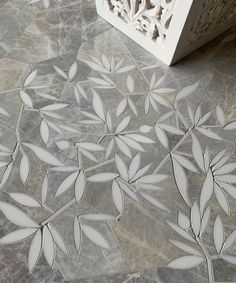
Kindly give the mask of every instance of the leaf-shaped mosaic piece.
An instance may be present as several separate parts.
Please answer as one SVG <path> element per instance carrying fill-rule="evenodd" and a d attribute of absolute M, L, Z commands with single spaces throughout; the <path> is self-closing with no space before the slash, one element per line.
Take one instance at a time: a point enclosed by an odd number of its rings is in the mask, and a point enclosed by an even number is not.
<path fill-rule="evenodd" d="M 150 105 L 150 99 L 148 95 L 145 99 L 145 113 L 148 114 Z"/>
<path fill-rule="evenodd" d="M 198 126 L 200 126 L 204 124 L 211 116 L 212 115 L 212 111 L 207 112 L 204 116 L 203 116 L 199 119 Z"/>
<path fill-rule="evenodd" d="M 189 217 L 184 214 L 180 211 L 179 210 L 178 219 L 178 224 L 180 227 L 181 228 L 185 230 L 188 230 L 190 227 L 190 222 Z"/>
<path fill-rule="evenodd" d="M 166 134 L 164 130 L 161 128 L 157 126 L 155 126 L 155 129 L 157 137 L 162 145 L 166 148 L 168 149 L 169 147 L 169 142 Z"/>
<path fill-rule="evenodd" d="M 92 102 L 94 110 L 98 116 L 98 117 L 104 121 L 105 121 L 105 114 L 103 105 L 102 101 L 100 97 L 95 90 L 91 90 L 93 91 L 93 102 Z"/>
<path fill-rule="evenodd" d="M 105 182 L 110 181 L 118 177 L 120 175 L 115 173 L 109 172 L 103 172 L 105 173 L 100 173 L 92 176 L 86 179 L 89 181 L 92 182 Z"/>
<path fill-rule="evenodd" d="M 217 200 L 219 204 L 225 212 L 229 215 L 230 215 L 230 209 L 229 205 L 228 200 L 225 194 L 221 189 L 218 184 L 214 183 L 214 192 Z"/>
<path fill-rule="evenodd" d="M 222 222 L 220 216 L 217 216 L 217 217 L 214 223 L 213 232 L 213 238 L 216 250 L 218 254 L 220 254 L 224 241 L 224 230 Z"/>
<path fill-rule="evenodd" d="M 106 69 L 109 70 L 110 70 L 111 66 L 110 67 L 110 63 L 107 57 L 103 54 L 102 55 L 102 62 Z"/>
<path fill-rule="evenodd" d="M 135 182 L 134 185 L 136 189 L 141 190 L 157 191 L 161 191 L 164 189 L 159 186 L 151 184 L 147 184 Z"/>
<path fill-rule="evenodd" d="M 180 165 L 189 170 L 196 173 L 198 172 L 197 168 L 195 166 L 190 160 L 183 156 L 176 154 L 172 154 L 172 155 Z"/>
<path fill-rule="evenodd" d="M 78 69 L 77 64 L 75 61 L 71 66 L 69 70 L 68 76 L 69 78 L 69 80 L 73 80 L 75 77 L 77 73 L 77 67 Z"/>
<path fill-rule="evenodd" d="M 192 134 L 192 153 L 195 160 L 195 161 L 199 167 L 204 173 L 205 170 L 205 166 L 203 156 L 202 149 L 200 144 L 198 140 L 195 135 Z"/>
<path fill-rule="evenodd" d="M 132 154 L 129 148 L 124 141 L 119 138 L 120 137 L 115 137 L 115 141 L 118 147 L 124 154 L 130 158 L 132 157 Z"/>
<path fill-rule="evenodd" d="M 222 140 L 222 139 L 219 135 L 215 133 L 210 130 L 203 128 L 197 127 L 199 128 L 196 128 L 200 133 L 210 138 L 217 140 Z"/>
<path fill-rule="evenodd" d="M 6 183 L 11 174 L 13 166 L 13 161 L 11 162 L 7 165 L 7 167 L 2 176 L 0 184 L 0 188 L 2 188 Z"/>
<path fill-rule="evenodd" d="M 48 175 L 46 174 L 44 178 L 42 183 L 41 196 L 41 201 L 42 205 L 44 205 L 47 197 L 48 189 L 48 183 L 49 185 L 48 179 Z"/>
<path fill-rule="evenodd" d="M 68 255 L 68 251 L 65 243 L 62 237 L 58 231 L 51 225 L 53 224 L 49 224 L 48 226 L 52 236 L 55 242 L 60 249 L 67 255 Z"/>
<path fill-rule="evenodd" d="M 130 185 L 126 182 L 122 181 L 122 179 L 117 179 L 117 181 L 119 185 L 126 194 L 132 199 L 137 202 L 139 202 L 139 199 L 133 191 Z"/>
<path fill-rule="evenodd" d="M 23 84 L 24 87 L 28 86 L 34 79 L 37 75 L 38 71 L 36 68 L 35 70 L 30 73 L 26 78 Z"/>
<path fill-rule="evenodd" d="M 63 109 L 69 106 L 67 105 L 69 104 L 63 103 L 53 103 L 55 104 L 51 104 L 43 107 L 39 110 L 46 111 L 55 111 Z"/>
<path fill-rule="evenodd" d="M 118 105 L 116 111 L 116 115 L 117 117 L 121 115 L 124 111 L 126 107 L 128 102 L 126 98 L 123 98 Z"/>
<path fill-rule="evenodd" d="M 47 144 L 49 140 L 49 129 L 48 125 L 45 120 L 42 120 L 42 121 L 40 125 L 40 133 L 41 137 L 45 144 Z"/>
<path fill-rule="evenodd" d="M 130 179 L 128 180 L 132 179 L 139 169 L 141 160 L 140 153 L 137 153 L 131 161 L 130 164 L 128 173 L 129 177 L 128 179 Z"/>
<path fill-rule="evenodd" d="M 199 125 L 202 114 L 202 111 L 201 104 L 199 104 L 195 111 L 194 116 L 194 124 L 198 126 Z"/>
<path fill-rule="evenodd" d="M 158 103 L 161 105 L 165 106 L 166 107 L 171 108 L 171 107 L 167 100 L 162 97 L 161 96 L 151 92 L 150 96 Z"/>
<path fill-rule="evenodd" d="M 197 82 L 189 86 L 185 87 L 181 90 L 180 90 L 176 96 L 175 101 L 179 101 L 185 98 L 190 95 L 197 89 L 199 85 L 199 81 L 197 81 Z"/>
<path fill-rule="evenodd" d="M 15 224 L 16 225 L 23 227 L 36 228 L 38 227 L 38 224 L 31 219 L 28 215 L 18 208 L 10 204 L 1 201 L 0 204 L 0 209 L 9 221 Z"/>
<path fill-rule="evenodd" d="M 167 212 L 170 213 L 170 210 L 163 204 L 158 200 L 147 194 L 142 192 L 140 192 L 140 195 L 147 201 L 153 205 L 157 207 L 162 210 Z"/>
<path fill-rule="evenodd" d="M 140 132 L 145 134 L 150 132 L 153 128 L 153 127 L 146 125 L 142 125 L 144 126 L 141 126 L 139 130 Z"/>
<path fill-rule="evenodd" d="M 212 195 L 214 186 L 212 172 L 209 170 L 207 174 L 206 178 L 203 184 L 200 197 L 200 211 L 202 215 L 204 210 L 204 209 L 207 203 L 210 199 Z"/>
<path fill-rule="evenodd" d="M 210 217 L 211 211 L 209 206 L 205 211 L 202 218 L 201 225 L 200 234 L 203 235 L 207 227 Z"/>
<path fill-rule="evenodd" d="M 83 232 L 89 240 L 98 246 L 104 248 L 104 249 L 108 249 L 110 248 L 109 244 L 105 238 L 96 230 L 90 226 L 86 225 L 81 225 L 81 228 Z"/>
<path fill-rule="evenodd" d="M 39 94 L 39 96 L 44 98 L 47 99 L 57 101 L 58 100 L 56 96 L 55 98 L 55 96 L 43 93 L 37 93 L 38 96 Z"/>
<path fill-rule="evenodd" d="M 151 166 L 151 164 L 147 164 L 149 165 L 144 166 L 142 169 L 138 170 L 136 174 L 131 178 L 130 182 L 134 182 L 144 175 L 149 169 Z"/>
<path fill-rule="evenodd" d="M 185 134 L 184 131 L 181 130 L 173 126 L 165 124 L 158 123 L 157 125 L 164 130 L 173 134 L 179 135 L 183 135 Z"/>
<path fill-rule="evenodd" d="M 20 93 L 20 97 L 23 103 L 30 108 L 33 108 L 33 103 L 31 98 L 26 92 L 21 90 Z"/>
<path fill-rule="evenodd" d="M 204 162 L 205 172 L 208 172 L 210 164 L 210 156 L 208 147 L 207 147 L 203 155 Z"/>
<path fill-rule="evenodd" d="M 0 239 L 0 244 L 11 244 L 16 243 L 18 242 L 26 239 L 32 235 L 38 230 L 34 228 L 25 228 L 23 229 L 17 230 L 10 233 L 6 235 Z"/>
<path fill-rule="evenodd" d="M 62 167 L 58 166 L 60 167 L 54 167 L 50 168 L 51 171 L 64 172 L 68 172 L 79 171 L 80 168 L 75 166 L 71 166 L 65 167 L 64 166 Z"/>
<path fill-rule="evenodd" d="M 227 123 L 224 127 L 225 130 L 235 130 L 236 128 L 236 121 L 232 121 L 232 122 Z"/>
<path fill-rule="evenodd" d="M 188 115 L 190 120 L 193 125 L 194 125 L 194 114 L 192 109 L 190 105 L 188 103 Z"/>
<path fill-rule="evenodd" d="M 198 206 L 196 202 L 196 200 L 193 204 L 193 206 L 191 208 L 191 225 L 194 233 L 197 238 L 200 232 L 201 222 L 201 220 L 200 211 Z"/>
<path fill-rule="evenodd" d="M 149 84 L 151 89 L 154 87 L 156 79 L 156 75 L 157 74 L 153 73 Z"/>
<path fill-rule="evenodd" d="M 79 152 L 88 158 L 88 159 L 93 161 L 97 163 L 98 161 L 96 157 L 91 153 L 88 151 L 81 148 L 79 148 Z"/>
<path fill-rule="evenodd" d="M 128 74 L 127 81 L 127 87 L 129 92 L 132 93 L 134 90 L 134 83 L 133 78 L 129 75 Z"/>
<path fill-rule="evenodd" d="M 109 112 L 110 111 L 107 111 L 106 120 L 106 126 L 107 126 L 109 131 L 112 132 L 113 130 L 113 125 L 111 115 Z"/>
<path fill-rule="evenodd" d="M 228 251 L 226 250 L 229 250 L 232 246 L 236 239 L 236 230 L 234 230 L 227 238 L 225 241 L 222 251 L 224 253 Z"/>
<path fill-rule="evenodd" d="M 78 203 L 81 200 L 85 190 L 86 184 L 86 178 L 84 172 L 81 170 L 76 180 L 75 185 L 75 198 Z"/>
<path fill-rule="evenodd" d="M 225 116 L 223 111 L 221 107 L 219 106 L 221 105 L 217 105 L 216 108 L 216 115 L 217 119 L 221 126 L 224 126 L 226 121 L 225 120 Z"/>
<path fill-rule="evenodd" d="M 115 131 L 115 134 L 117 134 L 121 132 L 126 129 L 130 121 L 130 116 L 125 117 L 121 122 L 120 122 Z"/>
<path fill-rule="evenodd" d="M 218 169 L 222 167 L 222 166 L 226 164 L 230 157 L 230 154 L 226 154 L 228 155 L 222 157 L 212 168 L 213 173 L 214 172 Z"/>
<path fill-rule="evenodd" d="M 14 200 L 20 204 L 25 206 L 32 207 L 39 207 L 41 206 L 39 202 L 30 196 L 26 194 L 22 193 L 21 193 L 15 192 L 17 193 L 9 193 L 9 196 Z"/>
<path fill-rule="evenodd" d="M 124 196 L 123 192 L 120 187 L 116 181 L 113 181 L 112 186 L 112 195 L 113 201 L 116 207 L 120 214 L 121 212 L 122 214 L 122 212 L 124 208 Z"/>
<path fill-rule="evenodd" d="M 79 172 L 77 171 L 75 171 L 64 179 L 63 182 L 62 182 L 57 190 L 55 197 L 56 195 L 56 197 L 62 194 L 70 188 L 74 183 L 78 176 Z"/>
<path fill-rule="evenodd" d="M 106 221 L 114 219 L 114 216 L 106 214 L 96 213 L 94 214 L 90 214 L 82 215 L 81 217 L 84 219 L 94 221 Z"/>
<path fill-rule="evenodd" d="M 115 142 L 114 138 L 112 138 L 112 139 L 109 143 L 106 149 L 105 160 L 108 160 L 114 148 Z"/>
<path fill-rule="evenodd" d="M 76 147 L 77 146 L 86 150 L 91 151 L 101 151 L 105 150 L 104 147 L 103 147 L 100 145 L 93 143 L 76 143 Z"/>
<path fill-rule="evenodd" d="M 228 174 L 230 175 L 219 175 L 215 177 L 215 180 L 221 182 L 232 183 L 236 183 L 236 175 L 232 175 Z"/>
<path fill-rule="evenodd" d="M 134 114 L 135 115 L 137 116 L 138 114 L 137 109 L 135 105 L 132 100 L 128 97 L 127 100 L 129 106 L 131 110 Z"/>
<path fill-rule="evenodd" d="M 126 165 L 122 159 L 117 155 L 115 155 L 115 160 L 117 169 L 120 175 L 124 180 L 128 181 L 129 177 L 128 174 L 128 170 Z"/>
<path fill-rule="evenodd" d="M 86 101 L 88 98 L 87 93 L 85 91 L 80 85 L 79 83 L 76 83 L 74 87 L 74 93 L 77 103 L 80 104 L 80 95 L 82 95 L 82 96 Z"/>
<path fill-rule="evenodd" d="M 224 165 L 215 171 L 214 174 L 217 175 L 227 174 L 235 170 L 236 170 L 236 162 L 232 162 L 228 163 Z"/>
<path fill-rule="evenodd" d="M 29 272 L 32 272 L 36 265 L 40 257 L 42 249 L 42 235 L 41 230 L 38 230 L 34 237 L 32 241 L 29 249 L 28 260 L 28 264 Z"/>
<path fill-rule="evenodd" d="M 44 226 L 43 231 L 43 252 L 46 259 L 50 267 L 52 267 L 54 262 L 55 256 L 55 246 L 53 238 L 51 233 L 47 226 Z"/>
<path fill-rule="evenodd" d="M 49 117 L 51 117 L 57 119 L 63 120 L 63 117 L 60 115 L 51 111 L 40 110 L 41 113 Z M 56 124 L 48 120 L 47 121 L 48 126 L 55 130 L 55 131 L 59 133 L 64 133 L 55 125 Z"/>
<path fill-rule="evenodd" d="M 212 166 L 216 165 L 221 159 L 222 161 L 222 159 L 225 154 L 226 150 L 224 149 L 220 151 L 219 151 L 212 160 L 210 164 Z"/>
<path fill-rule="evenodd" d="M 170 263 L 166 266 L 170 268 L 183 270 L 186 269 L 190 269 L 197 266 L 203 262 L 204 262 L 204 258 L 199 256 L 182 256 L 184 257 L 180 257 L 170 262 Z"/>
<path fill-rule="evenodd" d="M 119 135 L 120 140 L 122 140 L 125 144 L 131 148 L 132 148 L 140 152 L 144 152 L 145 151 L 143 147 L 144 146 L 142 146 L 137 142 L 130 138 L 125 135 Z"/>
<path fill-rule="evenodd" d="M 167 179 L 168 177 L 168 175 L 162 174 L 149 174 L 151 175 L 147 175 L 142 177 L 138 180 L 138 182 L 148 184 L 154 184 L 162 181 Z"/>
<path fill-rule="evenodd" d="M 54 65 L 55 66 L 53 66 L 56 72 L 62 77 L 67 80 L 68 78 L 67 79 L 67 74 L 61 69 L 58 67 Z"/>
<path fill-rule="evenodd" d="M 63 166 L 63 164 L 48 151 L 37 146 L 33 144 L 28 143 L 24 143 L 22 144 L 29 148 L 30 148 L 40 160 L 50 165 L 57 166 Z"/>
<path fill-rule="evenodd" d="M 63 131 L 54 123 L 48 120 L 47 121 L 48 126 L 56 132 L 62 135 L 63 135 Z"/>
<path fill-rule="evenodd" d="M 155 142 L 151 139 L 145 136 L 138 134 L 126 134 L 127 138 L 128 136 L 129 138 L 141 143 L 151 144 Z"/>
<path fill-rule="evenodd" d="M 99 85 L 94 86 L 94 88 L 107 89 L 114 88 L 113 83 L 112 81 L 112 84 L 109 80 L 108 82 L 109 78 L 107 77 L 106 77 L 107 79 L 106 80 L 99 78 L 89 77 L 88 79 L 93 82 Z"/>
<path fill-rule="evenodd" d="M 24 184 L 25 184 L 29 175 L 30 167 L 29 160 L 27 156 L 28 155 L 23 154 L 23 155 L 20 162 L 20 176 L 23 183 Z"/>
<path fill-rule="evenodd" d="M 188 189 L 188 182 L 186 174 L 184 170 L 175 159 L 172 159 L 172 160 L 174 175 L 177 187 L 182 197 L 188 206 L 191 206 L 191 203 L 189 198 Z"/>
<path fill-rule="evenodd" d="M 78 253 L 80 253 L 82 240 L 81 229 L 79 221 L 77 216 L 75 216 L 74 219 L 74 239 L 76 247 Z"/>

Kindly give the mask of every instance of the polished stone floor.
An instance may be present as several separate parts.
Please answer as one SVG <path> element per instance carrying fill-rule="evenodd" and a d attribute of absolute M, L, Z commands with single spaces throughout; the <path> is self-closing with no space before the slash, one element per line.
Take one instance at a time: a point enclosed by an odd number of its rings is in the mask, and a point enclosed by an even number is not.
<path fill-rule="evenodd" d="M 93 0 L 37 0 L 0 0 L 0 279 L 0 283 L 53 282 L 103 283 L 108 282 L 137 283 L 179 283 L 236 282 L 236 149 L 235 145 L 236 129 L 236 27 L 230 30 L 170 68 L 160 62 L 110 25 L 97 16 Z"/>

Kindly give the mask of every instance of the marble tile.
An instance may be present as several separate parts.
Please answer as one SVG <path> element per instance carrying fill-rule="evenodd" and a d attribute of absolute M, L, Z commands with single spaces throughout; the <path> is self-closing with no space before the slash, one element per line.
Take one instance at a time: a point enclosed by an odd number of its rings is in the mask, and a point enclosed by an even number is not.
<path fill-rule="evenodd" d="M 37 1 L 3 0 L 0 4 L 0 228 L 0 242 L 6 240 L 4 236 L 18 229 L 24 229 L 22 239 L 14 238 L 14 244 L 0 245 L 0 282 L 61 282 L 90 283 L 108 282 L 157 283 L 179 283 L 234 282 L 236 250 L 231 232 L 235 231 L 235 176 L 236 172 L 235 119 L 236 88 L 235 59 L 235 27 L 193 53 L 174 66 L 167 67 L 96 15 L 95 1 L 69 0 L 41 0 Z M 205 230 L 203 228 L 209 208 L 211 212 Z M 210 162 L 218 155 L 220 161 L 216 165 Z M 30 265 L 37 262 L 34 270 L 29 273 Z M 225 153 L 220 157 L 219 152 L 224 149 Z M 231 250 L 225 250 L 228 244 Z"/>
<path fill-rule="evenodd" d="M 1 36 L 1 40 L 0 47 L 6 52 L 2 52 L 1 58 L 5 57 L 10 51 L 17 43 L 20 37 L 31 21 L 37 13 L 37 9 L 26 5 L 25 1 L 8 1 L 1 8 L 1 17 L 0 19 L 1 23 L 0 28 Z"/>

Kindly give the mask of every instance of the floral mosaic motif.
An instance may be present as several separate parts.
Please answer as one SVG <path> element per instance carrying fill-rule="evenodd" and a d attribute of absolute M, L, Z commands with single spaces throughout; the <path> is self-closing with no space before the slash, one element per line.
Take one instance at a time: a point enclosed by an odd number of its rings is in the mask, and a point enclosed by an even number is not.
<path fill-rule="evenodd" d="M 121 17 L 124 21 L 132 25 L 138 30 L 143 33 L 149 38 L 153 39 L 159 43 L 159 44 L 163 44 L 167 33 L 172 16 L 175 1 L 159 0 L 106 0 L 108 8 L 117 16 Z"/>
<path fill-rule="evenodd" d="M 21 101 L 21 108 L 18 114 L 15 132 L 17 141 L 13 149 L 4 144 L 0 144 L 0 167 L 5 169 L 0 184 L 2 192 L 8 182 L 16 161 L 16 156 L 20 157 L 19 174 L 22 184 L 26 185 L 30 177 L 31 162 L 28 152 L 33 153 L 38 160 L 48 166 L 41 187 L 41 199 L 36 199 L 26 193 L 16 192 L 7 193 L 15 204 L 0 201 L 0 209 L 7 219 L 19 228 L 0 239 L 0 244 L 10 244 L 32 238 L 28 254 L 28 266 L 30 273 L 34 269 L 42 253 L 51 267 L 56 265 L 56 249 L 59 249 L 68 256 L 67 244 L 51 222 L 74 204 L 79 206 L 89 185 L 100 183 L 108 183 L 111 189 L 112 201 L 117 211 L 115 215 L 97 213 L 74 215 L 74 244 L 79 254 L 82 244 L 82 238 L 85 237 L 99 248 L 110 249 L 109 241 L 88 221 L 97 221 L 98 225 L 100 221 L 118 221 L 125 209 L 125 198 L 141 204 L 146 202 L 167 215 L 171 214 L 167 203 L 153 196 L 153 191 L 163 191 L 163 182 L 172 176 L 158 172 L 167 161 L 171 161 L 173 176 L 178 190 L 189 212 L 188 214 L 179 211 L 177 224 L 167 220 L 167 224 L 185 241 L 170 240 L 173 245 L 188 254 L 169 262 L 168 267 L 178 269 L 189 269 L 204 263 L 208 267 L 209 282 L 214 282 L 212 260 L 219 258 L 236 265 L 236 256 L 229 252 L 236 239 L 236 229 L 226 236 L 224 225 L 219 215 L 215 217 L 211 228 L 211 201 L 215 195 L 219 208 L 230 216 L 229 196 L 236 200 L 236 176 L 234 172 L 236 168 L 236 162 L 230 161 L 231 156 L 226 147 L 213 156 L 210 152 L 209 147 L 203 148 L 199 136 L 205 137 L 209 142 L 224 140 L 223 132 L 231 132 L 236 130 L 236 121 L 227 121 L 220 105 L 214 110 L 202 114 L 201 102 L 194 111 L 188 104 L 188 118 L 180 111 L 179 103 L 193 94 L 198 89 L 199 81 L 187 86 L 177 92 L 174 88 L 160 88 L 163 78 L 157 78 L 154 72 L 149 82 L 147 79 L 148 92 L 136 93 L 134 79 L 130 74 L 126 76 L 126 92 L 118 87 L 113 78 L 112 74 L 126 73 L 136 67 L 124 65 L 124 60 L 109 58 L 102 54 L 101 58 L 94 58 L 84 61 L 98 75 L 89 78 L 91 89 L 86 91 L 76 79 L 78 71 L 78 62 L 74 62 L 66 72 L 57 66 L 53 66 L 55 76 L 59 76 L 66 84 L 73 86 L 74 101 L 84 118 L 79 123 L 89 128 L 99 124 L 104 128 L 103 133 L 96 143 L 91 141 L 73 142 L 66 138 L 65 131 L 76 137 L 78 133 L 77 129 L 64 124 L 65 118 L 59 112 L 71 105 L 58 98 L 47 94 L 38 94 L 48 105 L 39 108 L 35 106 L 30 90 L 42 89 L 42 85 L 38 86 L 34 83 L 38 75 L 38 69 L 33 70 L 25 79 L 22 88 L 18 89 L 18 94 Z M 20 132 L 23 112 L 36 112 L 41 120 L 38 131 L 44 146 L 23 141 Z M 55 212 L 47 204 L 47 198 L 50 187 L 49 173 L 59 172 L 65 176 L 55 192 L 55 201 L 69 191 L 73 190 L 74 197 Z M 129 130 L 130 121 L 138 115 L 135 96 L 144 102 L 143 109 L 147 117 L 153 112 L 158 116 L 158 104 L 167 111 L 152 124 L 140 125 L 137 130 Z M 61 136 L 55 142 L 62 155 L 67 148 L 73 148 L 77 154 L 77 165 L 69 166 L 48 149 L 51 133 Z M 148 149 L 158 143 L 168 152 L 159 164 L 140 164 Z M 188 172 L 202 175 L 204 180 L 197 201 L 189 196 Z M 103 89 L 116 89 L 121 96 L 115 113 L 111 113 L 101 95 Z M 30 217 L 14 204 L 35 209 L 41 207 L 50 212 L 50 216 L 39 223 Z M 213 246 L 215 247 L 215 254 L 210 254 L 206 247 L 204 238 L 206 229 L 212 229 Z M 187 138 L 191 139 L 192 154 L 177 150 Z M 11 115 L 2 105 L 0 109 L 0 116 L 11 120 Z M 174 147 L 170 146 L 170 135 L 177 135 L 178 141 Z M 91 106 L 88 111 L 82 110 L 81 103 Z M 107 164 L 114 164 L 114 170 L 105 170 Z M 86 168 L 84 160 L 89 160 L 92 166 Z M 168 122 L 170 117 L 174 119 L 174 125 Z M 210 124 L 213 116 L 215 124 Z M 125 114 L 127 108 L 130 115 Z M 175 97 L 170 101 L 169 96 Z M 99 167 L 99 172 L 94 173 Z"/>

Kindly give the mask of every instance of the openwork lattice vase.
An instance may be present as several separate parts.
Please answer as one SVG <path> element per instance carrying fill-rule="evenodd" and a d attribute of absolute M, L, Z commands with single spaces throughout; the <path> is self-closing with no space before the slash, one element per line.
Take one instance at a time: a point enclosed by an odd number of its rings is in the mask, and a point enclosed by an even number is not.
<path fill-rule="evenodd" d="M 172 64 L 215 37 L 233 25 L 236 21 L 236 0 L 96 0 L 97 13 L 148 51 L 168 65 Z"/>

